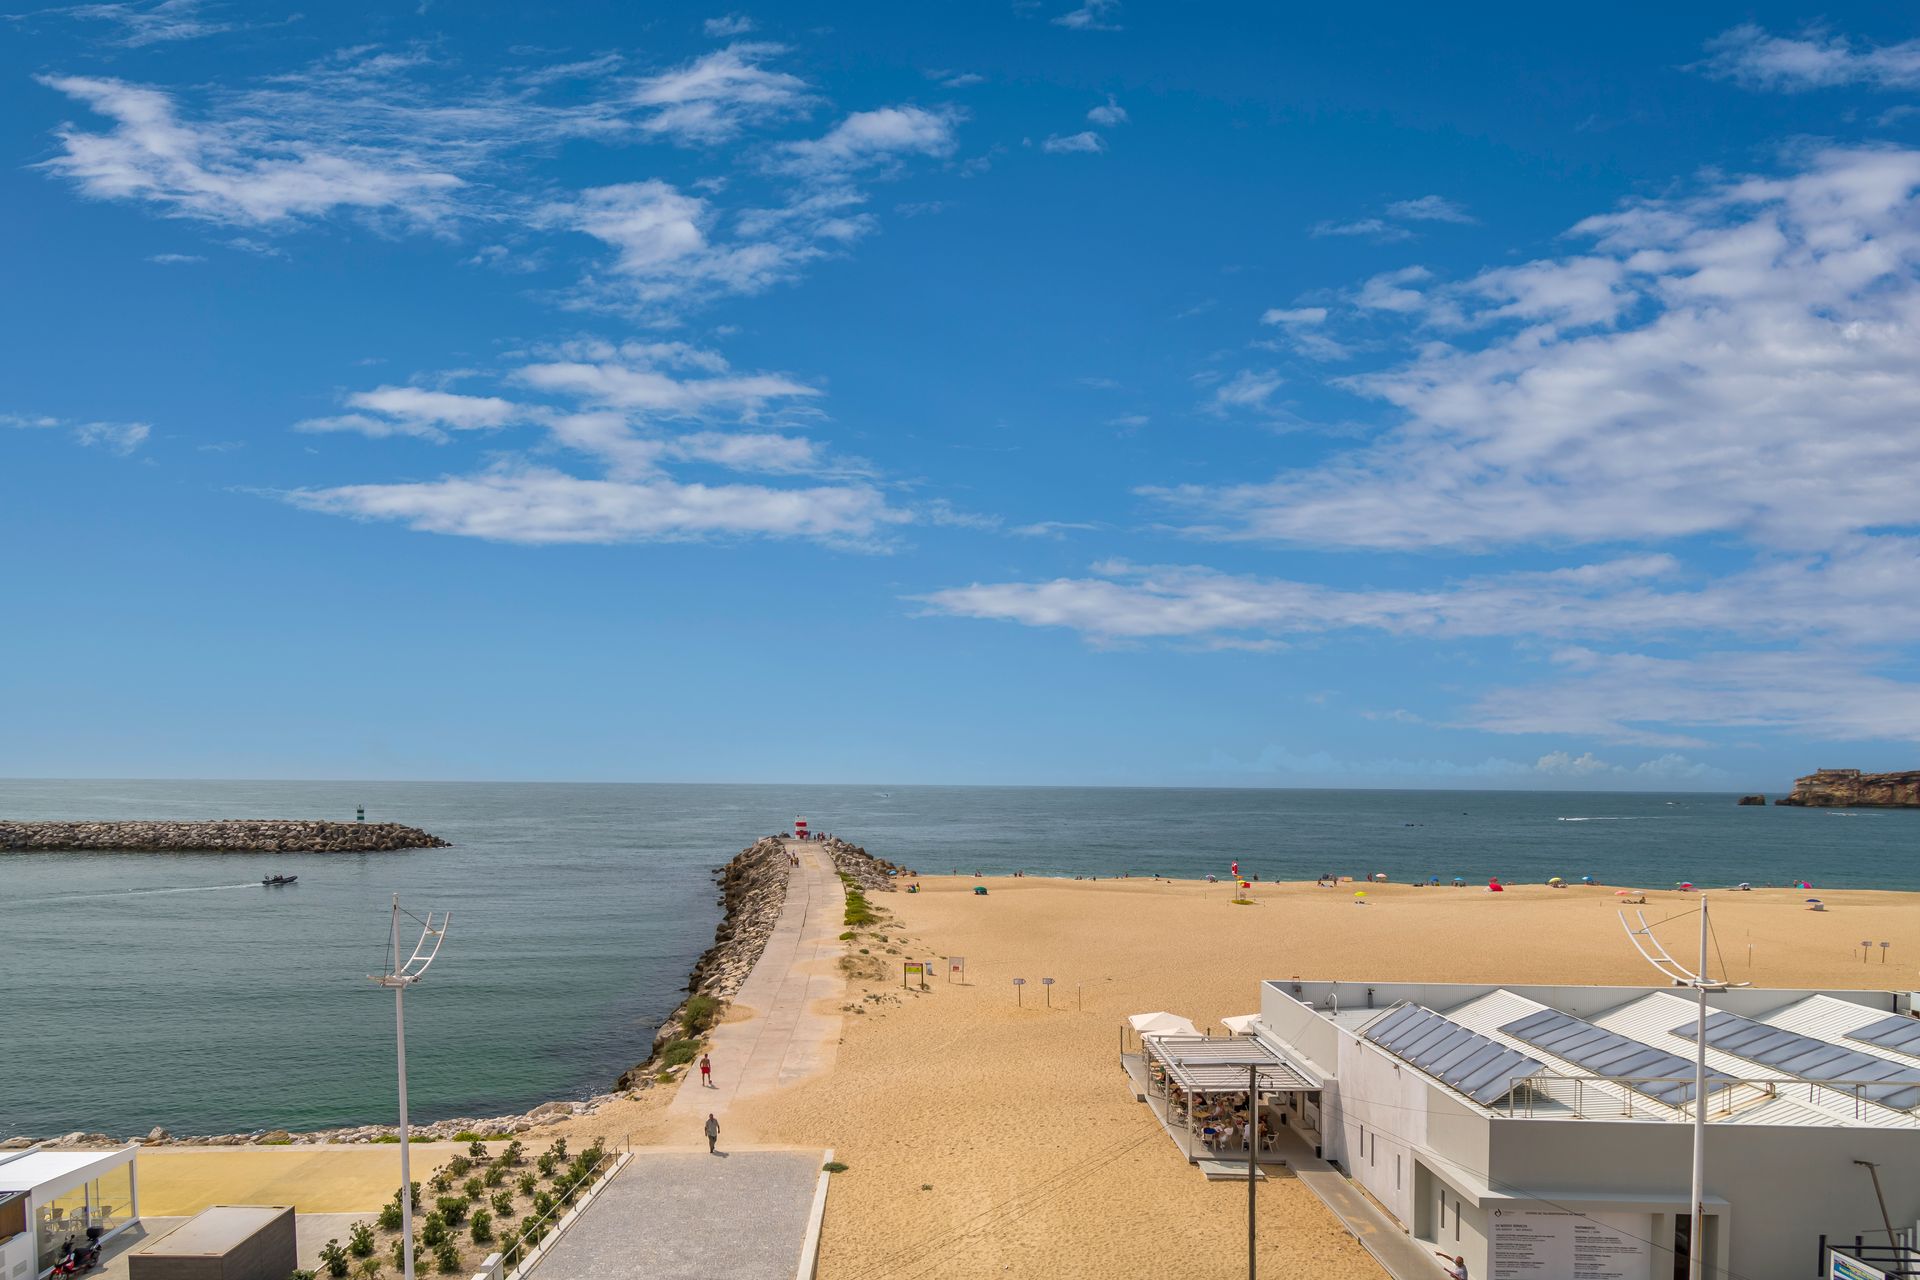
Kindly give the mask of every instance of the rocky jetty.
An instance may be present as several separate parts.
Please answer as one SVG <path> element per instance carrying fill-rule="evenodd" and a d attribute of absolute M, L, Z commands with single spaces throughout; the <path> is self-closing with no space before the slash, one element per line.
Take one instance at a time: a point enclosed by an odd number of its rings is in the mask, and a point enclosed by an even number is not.
<path fill-rule="evenodd" d="M 50 822 L 0 822 L 0 851 L 107 850 L 124 851 L 288 853 L 305 852 L 380 852 L 422 848 L 450 847 L 449 843 L 420 829 L 395 823 L 241 819 L 193 822 L 149 821 Z"/>
<path fill-rule="evenodd" d="M 1767 802 L 1765 794 L 1751 794 L 1740 797 L 1736 802 L 1738 806 L 1764 806 Z"/>
<path fill-rule="evenodd" d="M 1776 800 L 1775 805 L 1806 807 L 1883 807 L 1920 808 L 1920 770 L 1888 773 L 1866 774 L 1856 769 L 1822 769 L 1797 779 L 1791 793 Z"/>
<path fill-rule="evenodd" d="M 837 871 L 852 878 L 863 891 L 891 892 L 895 890 L 897 878 L 915 874 L 906 868 L 869 854 L 865 849 L 830 835 L 822 843 L 823 847 L 831 856 Z"/>

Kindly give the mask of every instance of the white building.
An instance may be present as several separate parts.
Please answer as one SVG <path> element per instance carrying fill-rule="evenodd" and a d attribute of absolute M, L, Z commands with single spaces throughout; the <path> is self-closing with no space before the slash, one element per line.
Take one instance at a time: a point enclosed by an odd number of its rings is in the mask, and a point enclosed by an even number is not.
<path fill-rule="evenodd" d="M 1317 1136 L 1325 1156 L 1355 1178 L 1418 1242 L 1465 1258 L 1476 1280 L 1663 1280 L 1684 1273 L 1688 1248 L 1695 1002 L 1690 994 L 1657 988 L 1269 981 L 1250 1033 L 1319 1078 Z M 1822 1245 L 1888 1244 L 1877 1189 L 1894 1233 L 1911 1247 L 1920 1213 L 1920 1020 L 1909 1016 L 1909 997 L 1892 993 L 1737 989 L 1710 996 L 1704 1260 L 1708 1276 L 1790 1280 L 1826 1275 Z"/>
<path fill-rule="evenodd" d="M 0 1154 L 0 1280 L 33 1280 L 51 1270 L 68 1238 L 84 1245 L 89 1227 L 99 1227 L 104 1241 L 138 1221 L 136 1146 L 110 1151 L 55 1151 L 35 1149 Z"/>

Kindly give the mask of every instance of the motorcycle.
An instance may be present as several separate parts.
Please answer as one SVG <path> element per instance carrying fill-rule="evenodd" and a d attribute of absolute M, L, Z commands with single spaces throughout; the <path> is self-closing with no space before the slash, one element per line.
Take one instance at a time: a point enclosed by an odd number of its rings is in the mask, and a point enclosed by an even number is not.
<path fill-rule="evenodd" d="M 61 1277 L 77 1275 L 90 1270 L 98 1266 L 101 1252 L 97 1236 L 90 1229 L 88 1244 L 78 1246 L 71 1236 L 63 1245 L 62 1255 L 53 1268 L 51 1275 Z"/>

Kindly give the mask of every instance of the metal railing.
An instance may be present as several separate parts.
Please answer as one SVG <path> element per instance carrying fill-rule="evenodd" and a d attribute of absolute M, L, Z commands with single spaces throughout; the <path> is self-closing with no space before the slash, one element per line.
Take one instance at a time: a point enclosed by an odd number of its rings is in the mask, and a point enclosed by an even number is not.
<path fill-rule="evenodd" d="M 602 1155 L 569 1189 L 555 1195 L 553 1204 L 547 1211 L 532 1219 L 523 1221 L 514 1230 L 514 1239 L 499 1255 L 500 1261 L 493 1271 L 494 1276 L 514 1277 L 545 1244 L 550 1243 L 553 1230 L 569 1214 L 591 1201 L 605 1179 L 630 1151 L 630 1139 L 622 1139 L 618 1147 L 602 1148 Z"/>
<path fill-rule="evenodd" d="M 1513 1089 L 1492 1109 L 1511 1118 L 1538 1116 L 1537 1102 L 1544 1100 L 1566 1108 L 1581 1118 L 1608 1117 L 1693 1118 L 1691 1099 L 1675 1104 L 1663 1103 L 1634 1087 L 1642 1085 L 1693 1085 L 1693 1074 L 1614 1076 L 1571 1074 L 1548 1070 L 1515 1080 Z M 1837 1110 L 1857 1120 L 1874 1119 L 1920 1127 L 1915 1115 L 1867 1099 L 1865 1089 L 1888 1086 L 1888 1081 L 1845 1078 L 1814 1080 L 1797 1077 L 1752 1075 L 1728 1079 L 1722 1071 L 1719 1083 L 1710 1082 L 1706 1097 L 1709 1117 L 1727 1117 L 1743 1109 L 1774 1101 L 1803 1099 L 1810 1108 L 1832 1114 Z"/>

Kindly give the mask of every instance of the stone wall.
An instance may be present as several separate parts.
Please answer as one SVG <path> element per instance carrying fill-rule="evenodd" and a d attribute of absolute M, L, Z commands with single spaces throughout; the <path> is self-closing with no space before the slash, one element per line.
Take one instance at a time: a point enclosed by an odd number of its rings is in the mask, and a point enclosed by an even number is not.
<path fill-rule="evenodd" d="M 57 822 L 0 822 L 0 850 L 33 851 L 272 852 L 374 852 L 450 846 L 448 842 L 419 829 L 402 824 L 288 820 L 219 820 L 198 822 L 143 821 Z"/>

